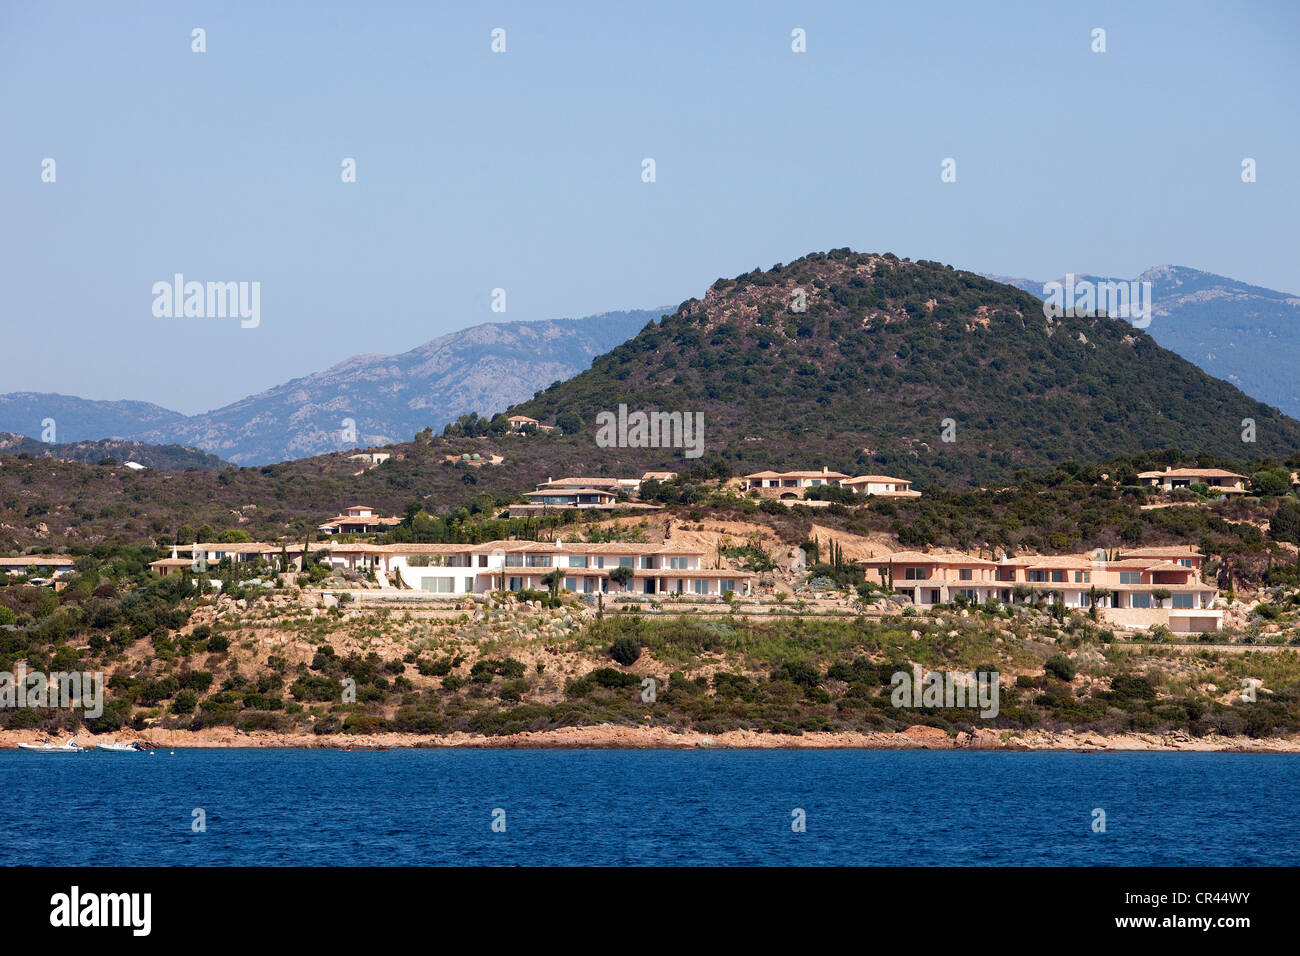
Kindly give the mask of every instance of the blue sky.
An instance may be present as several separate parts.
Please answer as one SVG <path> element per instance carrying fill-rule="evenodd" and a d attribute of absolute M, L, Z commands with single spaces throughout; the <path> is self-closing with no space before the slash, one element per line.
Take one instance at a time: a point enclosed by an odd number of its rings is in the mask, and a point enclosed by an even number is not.
<path fill-rule="evenodd" d="M 543 319 L 679 303 L 719 278 L 839 246 L 938 260 L 982 272 L 1049 278 L 1070 270 L 1130 276 L 1159 263 L 1185 265 L 1299 293 L 1300 133 L 1294 101 L 1300 85 L 1300 4 L 1120 3 L 509 3 L 452 5 L 416 3 L 4 3 L 0 5 L 0 297 L 4 326 L 0 392 L 27 390 L 152 401 L 191 414 L 364 352 L 396 352 L 482 321 Z M 228 318 L 155 318 L 151 286 L 180 272 L 189 280 L 261 282 L 261 325 L 251 330 Z M 1258 161 L 1258 182 L 1241 183 L 1242 157 Z M 342 158 L 356 158 L 357 183 L 340 182 Z M 939 181 L 943 158 L 957 160 L 957 182 Z M 207 52 L 191 53 L 192 28 L 206 29 Z M 507 313 L 490 311 L 492 289 L 506 289 Z M 506 53 L 489 50 L 494 27 L 506 29 Z M 793 28 L 807 31 L 807 53 L 791 52 Z M 655 159 L 657 182 L 641 182 L 642 158 Z M 1094 27 L 1106 29 L 1106 53 L 1090 51 Z M 40 182 L 44 158 L 56 160 L 56 183 Z"/>

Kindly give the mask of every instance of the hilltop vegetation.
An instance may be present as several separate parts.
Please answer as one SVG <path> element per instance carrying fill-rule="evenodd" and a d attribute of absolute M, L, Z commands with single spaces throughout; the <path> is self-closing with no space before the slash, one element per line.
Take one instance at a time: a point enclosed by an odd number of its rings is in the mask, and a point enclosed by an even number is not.
<path fill-rule="evenodd" d="M 152 445 L 143 442 L 117 439 L 89 440 L 64 443 L 45 443 L 22 435 L 0 432 L 0 452 L 21 456 L 46 458 L 95 464 L 118 465 L 130 461 L 154 469 L 180 471 L 191 469 L 217 471 L 230 466 L 217 457 L 194 448 L 178 445 Z"/>
<path fill-rule="evenodd" d="M 676 312 L 594 362 L 591 369 L 546 390 L 513 410 L 546 421 L 567 420 L 566 430 L 593 433 L 596 413 L 616 407 L 704 411 L 707 447 L 729 459 L 739 471 L 825 465 L 850 473 L 881 471 L 910 478 L 920 486 L 1005 483 L 1016 469 L 1178 446 L 1225 457 L 1242 455 L 1242 419 L 1256 421 L 1256 454 L 1284 458 L 1300 449 L 1300 423 L 1212 378 L 1124 321 L 1101 316 L 1048 319 L 1039 300 L 1023 291 L 935 263 L 837 250 L 714 283 L 702 300 L 687 300 Z M 610 449 L 611 458 L 651 464 L 659 455 Z M 806 312 L 792 311 L 798 289 L 806 294 Z M 945 420 L 951 420 L 953 442 L 942 441 Z"/>

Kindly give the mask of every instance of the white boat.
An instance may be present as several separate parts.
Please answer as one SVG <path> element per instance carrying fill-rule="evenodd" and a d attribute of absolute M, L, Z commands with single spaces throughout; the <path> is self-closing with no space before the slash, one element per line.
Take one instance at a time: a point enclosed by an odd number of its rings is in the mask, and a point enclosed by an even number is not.
<path fill-rule="evenodd" d="M 126 744 L 119 742 L 104 742 L 96 745 L 95 749 L 115 753 L 140 752 L 144 749 L 135 743 Z"/>
<path fill-rule="evenodd" d="M 73 736 L 67 743 L 60 745 L 51 741 L 43 744 L 18 743 L 18 748 L 32 753 L 79 753 L 86 749 L 79 746 L 76 742 L 77 738 Z"/>

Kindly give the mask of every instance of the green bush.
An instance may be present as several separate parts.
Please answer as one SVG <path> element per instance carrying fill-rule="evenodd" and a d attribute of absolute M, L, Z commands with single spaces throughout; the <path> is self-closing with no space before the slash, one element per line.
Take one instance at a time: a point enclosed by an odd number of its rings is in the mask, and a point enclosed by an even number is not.
<path fill-rule="evenodd" d="M 641 646 L 638 640 L 630 636 L 620 636 L 614 640 L 609 649 L 608 653 L 617 663 L 628 666 L 634 663 L 641 656 Z"/>
<path fill-rule="evenodd" d="M 1065 655 L 1057 654 L 1049 657 L 1044 664 L 1045 673 L 1068 683 L 1074 679 L 1076 673 L 1075 664 Z"/>

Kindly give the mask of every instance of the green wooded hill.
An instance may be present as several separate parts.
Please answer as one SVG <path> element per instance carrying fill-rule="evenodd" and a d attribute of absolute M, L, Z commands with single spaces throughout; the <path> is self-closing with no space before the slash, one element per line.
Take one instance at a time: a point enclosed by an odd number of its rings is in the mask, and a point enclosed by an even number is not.
<path fill-rule="evenodd" d="M 1300 423 L 1209 376 L 1128 323 L 1102 315 L 1048 319 L 1041 301 L 1019 289 L 943 265 L 841 249 L 715 282 L 702 299 L 693 299 L 593 363 L 592 367 L 511 410 L 561 424 L 571 439 L 594 443 L 597 413 L 615 409 L 704 412 L 707 451 L 730 458 L 738 472 L 827 466 L 850 473 L 883 472 L 925 483 L 997 485 L 1019 469 L 1172 447 L 1231 459 L 1286 458 L 1300 449 Z M 612 449 L 599 453 L 618 466 L 664 462 L 665 452 Z M 1243 418 L 1255 420 L 1256 444 L 1242 442 Z M 797 288 L 806 294 L 806 312 L 793 310 Z M 952 419 L 955 441 L 943 442 L 944 419 Z"/>

